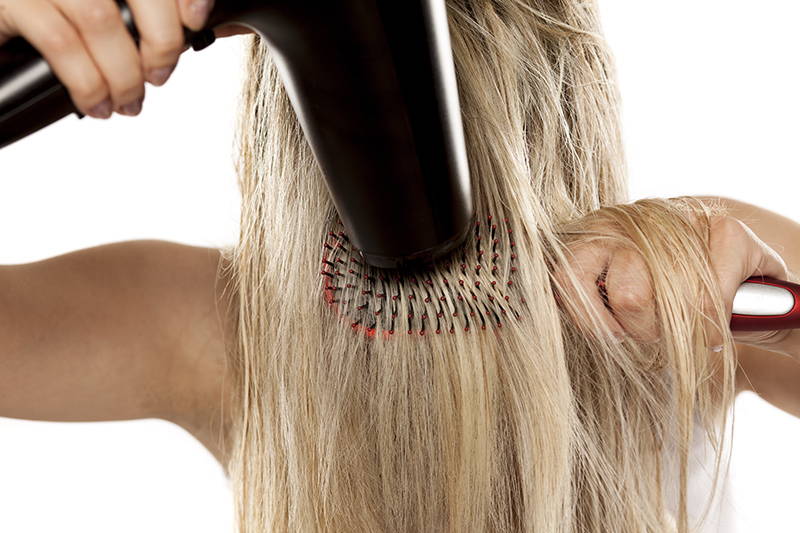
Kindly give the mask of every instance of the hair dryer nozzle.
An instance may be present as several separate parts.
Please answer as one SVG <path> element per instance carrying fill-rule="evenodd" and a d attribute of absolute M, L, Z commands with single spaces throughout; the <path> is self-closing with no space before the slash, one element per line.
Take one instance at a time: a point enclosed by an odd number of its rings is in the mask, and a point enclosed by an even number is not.
<path fill-rule="evenodd" d="M 282 31 L 264 32 L 304 131 L 323 170 L 338 213 L 352 241 L 367 262 L 378 267 L 389 268 L 430 261 L 458 246 L 467 235 L 473 214 L 471 190 L 444 0 L 346 0 L 338 2 L 295 2 L 279 8 Z"/>

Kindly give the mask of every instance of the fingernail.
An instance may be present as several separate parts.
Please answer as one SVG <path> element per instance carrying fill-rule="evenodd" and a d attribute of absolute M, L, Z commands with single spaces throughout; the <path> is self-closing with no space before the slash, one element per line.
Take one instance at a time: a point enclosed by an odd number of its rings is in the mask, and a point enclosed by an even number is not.
<path fill-rule="evenodd" d="M 210 7 L 210 0 L 193 0 L 190 5 L 190 9 L 191 15 L 194 19 L 198 26 L 204 23 Z"/>
<path fill-rule="evenodd" d="M 92 107 L 88 112 L 89 115 L 98 118 L 109 118 L 111 114 L 111 109 L 112 105 L 110 100 L 111 99 L 107 98 L 100 103 Z"/>
<path fill-rule="evenodd" d="M 143 98 L 139 98 L 138 100 L 131 102 L 120 107 L 120 112 L 125 115 L 134 116 L 138 114 L 141 110 Z"/>
<path fill-rule="evenodd" d="M 157 68 L 149 70 L 147 74 L 147 78 L 149 82 L 153 85 L 159 86 L 165 83 L 174 69 L 174 64 L 173 66 Z"/>
<path fill-rule="evenodd" d="M 716 346 L 712 346 L 711 349 L 714 352 L 718 352 L 722 351 L 723 347 L 723 345 L 714 345 Z"/>

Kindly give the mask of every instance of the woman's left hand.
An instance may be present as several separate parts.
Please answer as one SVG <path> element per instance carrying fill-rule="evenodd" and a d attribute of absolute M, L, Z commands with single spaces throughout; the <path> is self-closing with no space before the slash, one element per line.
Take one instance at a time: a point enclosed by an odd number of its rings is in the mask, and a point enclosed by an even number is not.
<path fill-rule="evenodd" d="M 590 298 L 592 305 L 604 320 L 616 338 L 629 337 L 641 342 L 657 342 L 660 337 L 652 287 L 647 267 L 642 256 L 636 250 L 607 246 L 596 242 L 582 245 L 572 250 L 573 258 L 571 264 Z M 713 270 L 717 276 L 726 315 L 730 321 L 734 297 L 742 282 L 752 276 L 763 275 L 786 280 L 788 276 L 786 264 L 779 254 L 765 243 L 742 220 L 726 215 L 711 216 L 709 248 Z M 788 335 L 791 330 L 772 331 L 734 331 L 733 337 L 735 341 L 766 347 L 775 346 Z M 722 345 L 723 336 L 708 320 L 707 335 L 710 347 L 716 351 Z M 705 315 L 711 316 L 713 302 L 706 302 Z M 588 323 L 588 316 L 577 317 L 579 325 Z"/>

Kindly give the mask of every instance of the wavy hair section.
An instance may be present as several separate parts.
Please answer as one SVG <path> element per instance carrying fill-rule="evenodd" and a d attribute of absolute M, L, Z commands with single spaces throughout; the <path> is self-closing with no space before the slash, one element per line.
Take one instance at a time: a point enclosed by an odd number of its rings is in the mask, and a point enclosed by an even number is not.
<path fill-rule="evenodd" d="M 612 63 L 600 34 L 594 3 L 568 0 L 450 0 L 447 6 L 478 224 L 461 252 L 424 273 L 361 271 L 353 264 L 320 172 L 294 114 L 267 47 L 258 36 L 251 36 L 237 142 L 242 211 L 240 243 L 229 253 L 230 271 L 238 297 L 238 341 L 230 356 L 238 381 L 236 437 L 229 465 L 241 533 L 314 531 L 591 532 L 687 531 L 686 470 L 689 439 L 696 417 L 715 439 L 734 388 L 730 338 L 720 358 L 708 359 L 698 302 L 717 292 L 708 257 L 706 226 L 712 209 L 691 199 L 645 200 L 628 205 Z M 571 247 L 599 238 L 609 245 L 630 247 L 642 253 L 652 279 L 663 340 L 651 345 L 606 342 L 601 317 L 590 316 L 596 336 L 574 323 L 570 309 L 589 298 L 569 267 Z M 674 513 L 664 501 L 664 460 L 671 450 L 678 459 L 680 500 Z M 726 326 L 720 303 L 714 322 Z"/>

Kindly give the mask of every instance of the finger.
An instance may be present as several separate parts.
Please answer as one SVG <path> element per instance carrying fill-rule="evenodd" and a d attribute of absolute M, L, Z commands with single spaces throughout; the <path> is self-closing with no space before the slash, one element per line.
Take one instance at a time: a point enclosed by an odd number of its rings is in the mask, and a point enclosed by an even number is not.
<path fill-rule="evenodd" d="M 195 31 L 202 29 L 214 4 L 214 0 L 178 0 L 178 5 L 181 19 L 186 26 Z"/>
<path fill-rule="evenodd" d="M 780 279 L 786 279 L 788 276 L 788 268 L 783 258 L 772 248 L 762 240 L 747 226 L 743 224 L 746 230 L 752 238 L 756 252 L 752 257 L 752 264 L 754 264 L 750 274 L 746 277 L 759 276 L 768 276 Z"/>
<path fill-rule="evenodd" d="M 627 335 L 640 342 L 647 343 L 659 341 L 660 334 L 656 318 L 656 311 L 652 285 L 647 267 L 643 258 L 639 252 L 634 249 L 620 247 L 615 252 L 609 265 L 606 282 L 609 304 L 612 313 Z"/>
<path fill-rule="evenodd" d="M 598 337 L 621 338 L 626 333 L 606 306 L 597 284 L 598 277 L 609 263 L 613 252 L 610 247 L 599 245 L 595 241 L 571 247 L 567 251 L 567 265 L 558 267 L 554 273 L 559 292 L 558 296 L 563 308 L 567 310 L 575 325 L 586 334 Z M 578 283 L 577 287 L 569 280 L 568 270 L 574 275 Z M 593 317 L 599 318 L 600 324 L 594 323 Z"/>
<path fill-rule="evenodd" d="M 762 276 L 767 276 L 779 279 L 786 279 L 788 275 L 788 270 L 785 262 L 779 254 L 762 240 L 747 226 L 743 224 L 752 240 L 753 252 L 750 257 L 750 261 L 745 271 L 751 271 L 747 277 Z M 790 330 L 765 330 L 763 331 L 734 332 L 733 336 L 738 341 L 750 343 L 763 343 L 777 342 L 789 334 Z"/>
<path fill-rule="evenodd" d="M 23 3 L 6 3 L 3 17 L 33 46 L 39 51 L 50 66 L 57 78 L 64 84 L 75 106 L 85 114 L 106 119 L 111 114 L 111 103 L 109 99 L 103 110 L 103 102 L 108 96 L 108 90 L 105 80 L 88 52 L 75 28 L 65 16 L 52 4 L 43 0 L 28 0 Z"/>
<path fill-rule="evenodd" d="M 786 265 L 777 253 L 768 246 L 743 222 L 733 217 L 723 216 L 712 219 L 711 228 L 710 252 L 712 267 L 718 279 L 725 317 L 729 320 L 732 314 L 733 301 L 740 286 L 748 278 L 755 275 L 766 275 L 784 279 L 787 274 Z M 727 331 L 721 331 L 714 325 L 716 321 L 713 318 L 714 301 L 708 300 L 706 304 L 708 342 L 712 346 L 720 346 Z M 764 336 L 763 332 L 741 332 L 737 337 L 742 339 L 749 337 L 755 338 Z"/>
<path fill-rule="evenodd" d="M 714 306 L 718 301 L 709 294 L 704 304 L 706 342 L 712 349 L 716 349 L 723 344 L 724 339 L 728 332 L 728 321 L 732 314 L 733 299 L 739 287 L 752 271 L 751 260 L 753 253 L 752 244 L 743 224 L 736 218 L 724 215 L 713 217 L 710 222 L 710 231 L 709 252 L 712 269 L 718 281 L 719 295 L 723 309 L 723 315 L 726 321 L 721 330 Z"/>
<path fill-rule="evenodd" d="M 114 107 L 117 112 L 127 115 L 135 115 L 139 113 L 144 95 L 144 82 L 138 49 L 124 24 L 119 7 L 113 0 L 93 0 L 90 7 L 84 0 L 56 0 L 56 4 L 67 17 L 78 29 L 82 39 L 107 83 Z"/>
<path fill-rule="evenodd" d="M 141 58 L 142 68 L 146 78 L 151 84 L 159 86 L 164 84 L 176 66 L 184 46 L 184 35 L 178 6 L 174 1 L 154 0 L 129 0 L 128 3 L 140 35 L 139 49 Z"/>

